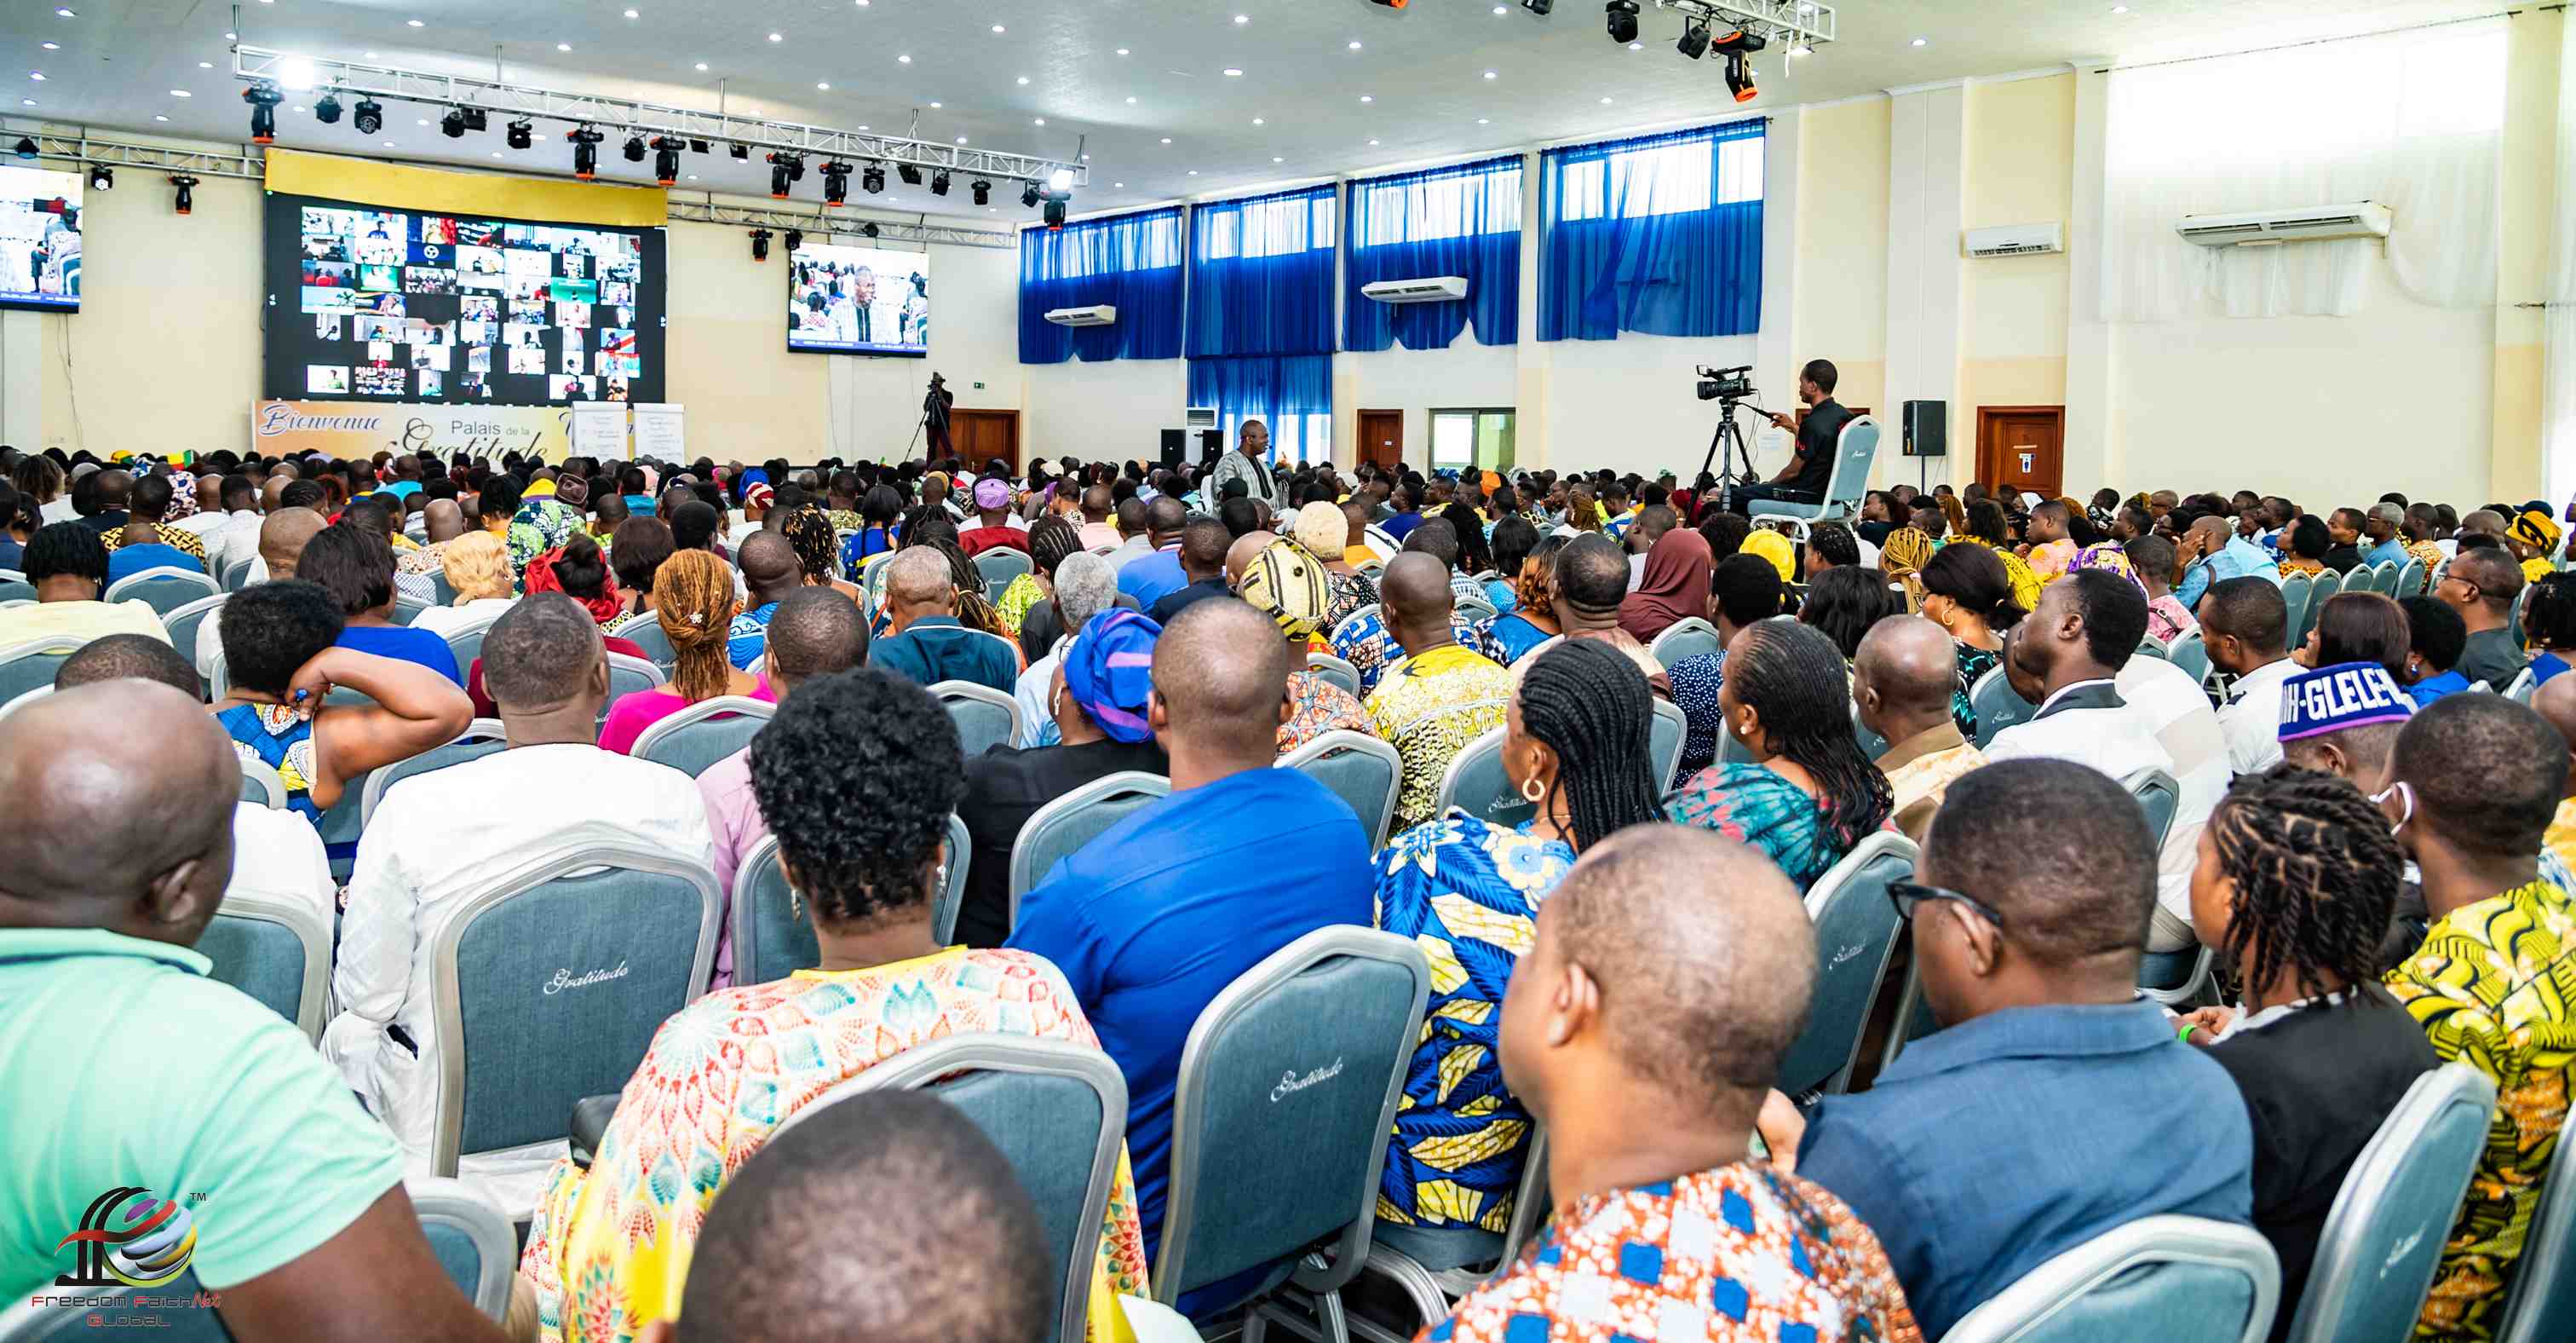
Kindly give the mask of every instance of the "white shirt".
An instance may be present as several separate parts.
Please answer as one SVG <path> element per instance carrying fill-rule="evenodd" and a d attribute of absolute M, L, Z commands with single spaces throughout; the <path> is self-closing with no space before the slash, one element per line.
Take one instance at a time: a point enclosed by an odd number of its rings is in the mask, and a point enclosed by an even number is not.
<path fill-rule="evenodd" d="M 198 537 L 202 541 L 227 524 L 229 516 L 218 512 L 201 511 L 167 524 Z"/>
<path fill-rule="evenodd" d="M 40 507 L 40 520 L 47 525 L 60 522 L 75 520 L 78 516 L 67 492 Z"/>
<path fill-rule="evenodd" d="M 432 1015 L 434 946 L 447 914 L 535 853 L 613 842 L 639 844 L 712 866 L 711 836 L 703 800 L 691 777 L 672 768 L 581 743 L 516 748 L 405 779 L 386 793 L 359 843 L 332 984 L 339 1010 L 321 1042 L 324 1055 L 400 1142 L 411 1174 L 430 1174 L 441 1066 Z M 559 1141 L 467 1164 L 512 1215 L 524 1215 L 540 1192 L 533 1180 L 564 1147 Z M 396 1023 L 420 1047 L 417 1057 L 386 1033 Z"/>
<path fill-rule="evenodd" d="M 2286 656 L 2244 675 L 2235 682 L 2229 702 L 2217 712 L 2226 744 L 2231 771 L 2236 774 L 2260 773 L 2281 762 L 2284 757 L 2277 738 L 2282 709 L 2282 688 L 2287 679 L 2303 670 Z"/>
<path fill-rule="evenodd" d="M 206 551 L 209 573 L 220 581 L 225 568 L 256 556 L 259 532 L 264 516 L 255 510 L 245 509 L 220 515 L 220 525 L 202 535 Z"/>
<path fill-rule="evenodd" d="M 1053 720 L 1051 700 L 1052 679 L 1066 647 L 1070 644 L 1072 635 L 1061 636 L 1046 655 L 1032 663 L 1015 682 L 1015 696 L 1021 707 L 1022 727 L 1015 745 L 1023 750 L 1040 745 L 1039 737 Z"/>
<path fill-rule="evenodd" d="M 411 623 L 411 628 L 426 630 L 443 638 L 495 620 L 515 603 L 516 597 L 506 598 L 476 598 L 453 606 L 433 606 L 420 612 Z"/>
<path fill-rule="evenodd" d="M 2183 778 L 2172 756 L 2155 734 L 2157 719 L 2149 707 L 2128 696 L 2128 686 L 2114 683 L 2128 702 L 2120 709 L 2068 709 L 2050 715 L 2049 709 L 2061 698 L 2082 686 L 2103 684 L 2097 681 L 2068 686 L 2048 697 L 2034 720 L 2003 729 L 1984 750 L 1989 763 L 2018 758 L 2060 759 L 2088 766 L 2118 781 L 2137 771 L 2154 767 Z M 2210 804 L 2204 804 L 2196 817 L 2188 817 L 2192 792 L 2185 786 L 2183 801 L 2160 857 L 2158 904 L 2188 921 L 2188 883 L 2199 827 L 2206 822 Z M 2180 891 L 2169 891 L 2165 873 L 2189 818 L 2190 841 L 2179 846 L 2183 861 Z M 2131 665 L 2155 660 L 2133 657 Z M 2224 772 L 2223 748 L 2218 762 Z"/>
<path fill-rule="evenodd" d="M 260 803 L 238 802 L 234 819 L 235 861 L 225 897 L 251 896 L 277 903 L 306 907 L 327 925 L 332 917 L 336 889 L 323 843 L 311 822 L 295 812 L 270 808 Z"/>
<path fill-rule="evenodd" d="M 2198 837 L 2232 781 L 2225 733 L 2199 684 L 2174 664 L 2154 657 L 2132 657 L 2115 682 L 2123 698 L 2144 716 L 2149 730 L 2173 762 L 2169 768 L 2180 788 L 2179 804 L 2160 854 L 2159 905 L 2186 926 L 2190 921 L 2189 884 L 2197 859 Z"/>

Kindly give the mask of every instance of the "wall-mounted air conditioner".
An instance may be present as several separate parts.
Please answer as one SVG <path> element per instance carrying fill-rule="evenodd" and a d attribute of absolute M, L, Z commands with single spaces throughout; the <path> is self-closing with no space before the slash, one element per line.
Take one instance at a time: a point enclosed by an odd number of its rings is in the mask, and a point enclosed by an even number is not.
<path fill-rule="evenodd" d="M 2368 201 L 2353 204 L 2221 214 L 2184 216 L 2174 227 L 2185 241 L 2207 246 L 2270 245 L 2290 242 L 2358 238 L 2388 238 L 2393 221 L 2389 208 Z"/>
<path fill-rule="evenodd" d="M 1467 295 L 1468 282 L 1465 278 L 1452 276 L 1375 282 L 1364 286 L 1362 292 L 1366 298 L 1387 303 L 1415 303 L 1460 300 Z"/>
<path fill-rule="evenodd" d="M 1092 305 L 1094 306 L 1049 310 L 1044 319 L 1051 323 L 1071 327 L 1096 327 L 1114 324 L 1118 310 L 1112 305 Z"/>
<path fill-rule="evenodd" d="M 2064 250 L 2062 224 L 2058 221 L 2042 222 L 1963 230 L 1962 244 L 1963 256 L 1973 258 L 2059 253 Z"/>
<path fill-rule="evenodd" d="M 1219 412 L 1216 407 L 1200 406 L 1184 407 L 1184 426 L 1191 430 L 1214 429 L 1219 427 Z"/>

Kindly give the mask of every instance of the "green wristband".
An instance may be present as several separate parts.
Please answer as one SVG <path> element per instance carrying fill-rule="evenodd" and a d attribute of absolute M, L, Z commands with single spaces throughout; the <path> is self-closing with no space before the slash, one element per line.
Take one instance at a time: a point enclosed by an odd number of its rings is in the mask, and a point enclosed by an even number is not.
<path fill-rule="evenodd" d="M 2180 1026 L 2177 1035 L 2177 1042 L 2188 1043 L 2189 1037 L 2196 1028 L 2192 1023 L 2186 1022 Z"/>

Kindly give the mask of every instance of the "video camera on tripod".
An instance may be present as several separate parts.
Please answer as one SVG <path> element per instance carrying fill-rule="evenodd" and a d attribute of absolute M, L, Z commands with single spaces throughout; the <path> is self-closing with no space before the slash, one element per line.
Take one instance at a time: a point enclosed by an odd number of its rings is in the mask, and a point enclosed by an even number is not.
<path fill-rule="evenodd" d="M 1698 400 L 1720 400 L 1732 402 L 1751 398 L 1756 393 L 1750 378 L 1751 365 L 1717 369 L 1701 366 L 1696 371 L 1700 379 L 1695 387 Z"/>
<path fill-rule="evenodd" d="M 1719 401 L 1721 418 L 1702 466 L 1702 475 L 1716 467 L 1723 498 L 1731 500 L 1733 491 L 1739 486 L 1757 482 L 1760 478 L 1753 468 L 1750 446 L 1734 417 L 1739 405 L 1756 394 L 1750 376 L 1751 364 L 1718 369 L 1697 366 L 1696 397 L 1702 401 Z"/>

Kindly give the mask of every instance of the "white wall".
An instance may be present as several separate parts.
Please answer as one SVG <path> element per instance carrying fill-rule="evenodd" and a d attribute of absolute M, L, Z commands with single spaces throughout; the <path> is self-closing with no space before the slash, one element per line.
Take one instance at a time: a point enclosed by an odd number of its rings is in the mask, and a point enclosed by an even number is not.
<path fill-rule="evenodd" d="M 1153 460 L 1159 454 L 1159 431 L 1182 425 L 1187 389 L 1187 364 L 1182 358 L 1156 360 L 1068 361 L 1062 364 L 1017 366 L 1024 410 L 1022 428 L 1023 459 L 1069 455 L 1100 461 Z M 1016 359 L 1016 291 L 997 305 L 996 311 L 1007 318 L 1012 359 Z"/>
<path fill-rule="evenodd" d="M 911 443 L 930 374 L 942 373 L 959 409 L 1014 409 L 1023 405 L 1016 335 L 1017 255 L 1015 250 L 933 245 L 928 247 L 933 314 L 927 359 L 845 355 L 811 356 L 827 363 L 825 439 L 813 452 L 846 459 L 900 460 Z M 1024 459 L 1033 446 L 1024 423 L 1022 441 Z M 860 244 L 868 241 L 843 234 L 837 241 Z"/>

